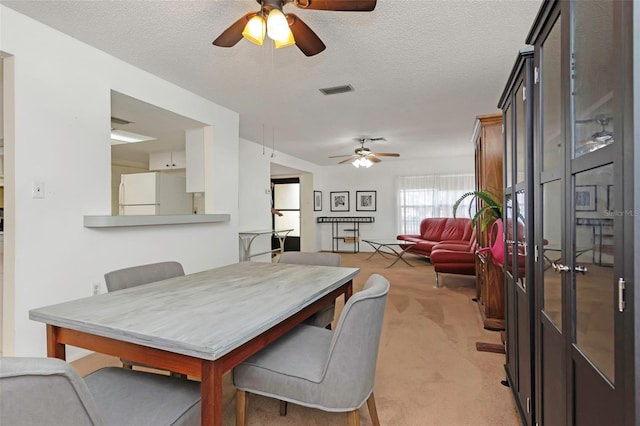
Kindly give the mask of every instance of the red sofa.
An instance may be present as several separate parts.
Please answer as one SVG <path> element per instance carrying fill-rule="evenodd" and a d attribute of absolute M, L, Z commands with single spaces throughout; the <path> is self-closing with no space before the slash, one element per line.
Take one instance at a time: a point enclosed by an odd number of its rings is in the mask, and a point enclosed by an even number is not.
<path fill-rule="evenodd" d="M 468 244 L 451 244 L 446 242 L 438 244 L 434 247 L 431 253 L 430 260 L 436 273 L 436 287 L 439 287 L 439 273 L 446 273 L 468 275 L 476 276 L 475 263 L 476 265 L 475 253 L 477 249 L 476 239 L 474 231 L 472 238 Z"/>
<path fill-rule="evenodd" d="M 466 218 L 428 218 L 422 220 L 420 227 L 421 235 L 397 235 L 398 239 L 416 242 L 409 250 L 415 253 L 422 254 L 428 257 L 433 265 L 436 273 L 436 287 L 439 287 L 438 273 L 447 273 L 469 275 L 475 276 L 475 254 L 477 247 L 475 230 L 471 227 L 471 220 Z"/>
<path fill-rule="evenodd" d="M 475 244 L 475 234 L 472 228 L 470 219 L 466 218 L 426 218 L 421 221 L 419 235 L 398 235 L 396 239 L 416 242 L 408 250 L 414 253 L 430 257 L 433 249 L 437 244 L 444 243 L 462 246 L 470 244 L 472 237 Z"/>

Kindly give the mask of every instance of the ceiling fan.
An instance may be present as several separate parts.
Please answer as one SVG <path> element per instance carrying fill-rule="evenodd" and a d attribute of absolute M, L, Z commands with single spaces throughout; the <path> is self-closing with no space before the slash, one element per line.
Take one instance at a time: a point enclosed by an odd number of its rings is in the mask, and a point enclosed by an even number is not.
<path fill-rule="evenodd" d="M 398 157 L 401 155 L 397 153 L 374 153 L 369 148 L 364 146 L 365 142 L 386 141 L 386 139 L 382 137 L 377 137 L 373 138 L 354 138 L 354 140 L 360 142 L 361 146 L 355 149 L 355 154 L 349 155 L 330 156 L 329 158 L 334 158 L 349 157 L 337 163 L 340 164 L 351 162 L 356 168 L 363 167 L 369 167 L 374 163 L 378 163 L 382 161 L 379 157 Z"/>
<path fill-rule="evenodd" d="M 213 41 L 213 45 L 221 47 L 231 47 L 238 43 L 243 37 L 256 44 L 262 45 L 266 33 L 274 42 L 276 49 L 294 44 L 307 56 L 313 56 L 323 51 L 326 47 L 317 35 L 296 15 L 292 13 L 283 13 L 283 7 L 289 3 L 293 3 L 297 8 L 312 10 L 337 11 L 350 11 L 367 12 L 375 9 L 377 0 L 256 0 L 260 5 L 260 11 L 248 13 L 235 22 L 225 30 Z"/>

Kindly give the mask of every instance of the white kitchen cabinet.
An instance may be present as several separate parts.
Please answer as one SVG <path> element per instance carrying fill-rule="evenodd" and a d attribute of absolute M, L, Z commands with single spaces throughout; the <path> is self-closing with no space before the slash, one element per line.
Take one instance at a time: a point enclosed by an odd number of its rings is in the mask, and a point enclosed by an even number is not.
<path fill-rule="evenodd" d="M 168 151 L 166 152 L 155 152 L 149 154 L 149 170 L 157 170 L 180 169 L 186 169 L 186 158 L 185 151 Z"/>

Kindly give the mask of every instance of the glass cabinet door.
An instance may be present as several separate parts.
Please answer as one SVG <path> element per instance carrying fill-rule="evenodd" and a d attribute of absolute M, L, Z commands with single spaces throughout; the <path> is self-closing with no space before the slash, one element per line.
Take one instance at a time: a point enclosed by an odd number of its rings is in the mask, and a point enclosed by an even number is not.
<path fill-rule="evenodd" d="M 607 205 L 607 192 L 613 197 L 616 173 L 621 173 L 621 164 L 614 165 L 613 143 L 620 128 L 616 114 L 626 91 L 617 89 L 620 65 L 616 66 L 614 53 L 617 47 L 613 37 L 617 30 L 614 24 L 614 10 L 620 2 L 606 1 L 574 1 L 570 3 L 573 23 L 571 38 L 571 106 L 568 117 L 572 123 L 571 162 L 565 175 L 570 183 L 570 228 L 571 243 L 568 275 L 571 279 L 570 300 L 572 310 L 571 323 L 565 325 L 565 332 L 569 338 L 571 366 L 569 373 L 574 396 L 570 404 L 573 424 L 621 424 L 624 387 L 620 385 L 621 375 L 616 363 L 624 360 L 618 353 L 625 343 L 616 329 L 616 315 L 618 315 L 615 246 L 615 224 L 620 218 L 610 214 Z"/>
<path fill-rule="evenodd" d="M 575 113 L 574 126 L 575 131 L 573 152 L 575 158 L 602 148 L 614 142 L 613 134 L 615 123 L 613 111 L 614 64 L 613 33 L 613 9 L 611 1 L 576 1 L 574 5 L 574 24 L 575 30 L 573 64 L 573 105 Z"/>
<path fill-rule="evenodd" d="M 540 70 L 542 115 L 542 137 L 541 141 L 542 147 L 542 171 L 550 171 L 555 170 L 563 166 L 564 156 L 564 141 L 562 137 L 562 117 L 561 108 L 562 104 L 561 75 L 561 34 L 562 24 L 558 18 L 541 46 L 540 53 Z"/>
<path fill-rule="evenodd" d="M 574 249 L 575 291 L 574 297 L 576 314 L 575 323 L 575 344 L 582 354 L 611 382 L 615 382 L 614 368 L 614 316 L 615 312 L 614 273 L 612 266 L 614 262 L 614 246 L 613 219 L 599 213 L 604 211 L 607 191 L 613 184 L 613 168 L 612 164 L 576 174 L 575 182 L 575 244 Z"/>
<path fill-rule="evenodd" d="M 567 404 L 566 349 L 564 332 L 565 306 L 565 277 L 556 270 L 565 260 L 566 251 L 564 235 L 564 194 L 565 136 L 562 109 L 563 80 L 562 63 L 562 44 L 563 18 L 557 5 L 540 37 L 537 48 L 537 58 L 539 81 L 537 88 L 538 119 L 537 127 L 539 135 L 535 152 L 536 162 L 535 212 L 536 216 L 536 285 L 538 332 L 536 339 L 537 352 L 536 373 L 536 423 L 548 425 L 567 424 L 566 408 Z"/>

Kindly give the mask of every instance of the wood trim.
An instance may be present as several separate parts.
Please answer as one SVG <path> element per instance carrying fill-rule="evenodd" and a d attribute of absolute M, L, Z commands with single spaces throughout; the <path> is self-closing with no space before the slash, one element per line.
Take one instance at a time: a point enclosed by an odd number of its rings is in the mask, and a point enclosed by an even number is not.
<path fill-rule="evenodd" d="M 499 123 L 500 123 L 501 125 L 503 116 L 502 112 L 496 112 L 498 113 L 476 115 L 476 119 L 483 123 L 481 124 L 487 125 Z"/>
<path fill-rule="evenodd" d="M 151 365 L 157 368 L 200 378 L 202 361 L 197 358 L 163 350 L 121 341 L 106 337 L 99 336 L 65 328 L 48 325 L 46 326 L 55 329 L 55 345 L 71 345 L 110 355 L 116 356 L 139 363 Z M 47 344 L 51 343 L 48 338 Z M 56 358 L 65 359 L 56 356 Z"/>

